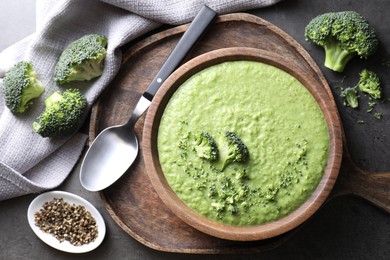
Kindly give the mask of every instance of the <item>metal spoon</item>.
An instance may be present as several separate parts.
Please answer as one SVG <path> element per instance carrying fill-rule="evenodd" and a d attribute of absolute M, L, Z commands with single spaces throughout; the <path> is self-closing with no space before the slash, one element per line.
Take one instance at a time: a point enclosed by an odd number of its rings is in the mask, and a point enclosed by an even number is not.
<path fill-rule="evenodd" d="M 88 150 L 82 162 L 80 173 L 80 182 L 85 189 L 92 191 L 98 191 L 104 189 L 112 184 L 122 176 L 132 164 L 136 158 L 138 153 L 138 141 L 134 131 L 134 125 L 142 114 L 146 111 L 158 89 L 173 71 L 177 68 L 194 45 L 217 15 L 215 11 L 204 5 L 186 31 L 143 95 L 137 104 L 128 122 L 123 125 L 113 126 L 105 129 L 98 135 Z"/>

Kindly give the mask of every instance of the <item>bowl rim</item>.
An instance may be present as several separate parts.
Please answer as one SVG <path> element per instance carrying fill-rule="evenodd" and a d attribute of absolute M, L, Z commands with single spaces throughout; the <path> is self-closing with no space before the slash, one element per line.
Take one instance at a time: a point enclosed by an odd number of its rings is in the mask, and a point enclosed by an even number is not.
<path fill-rule="evenodd" d="M 210 235 L 224 239 L 240 241 L 249 241 L 267 239 L 283 234 L 299 226 L 312 216 L 325 202 L 333 187 L 339 173 L 342 157 L 342 127 L 337 115 L 338 111 L 333 102 L 325 102 L 331 98 L 319 80 L 315 79 L 309 72 L 297 66 L 289 66 L 289 59 L 274 53 L 254 48 L 238 47 L 233 47 L 211 51 L 198 56 L 185 63 L 168 77 L 156 94 L 150 106 L 145 119 L 142 144 L 146 170 L 153 187 L 160 198 L 171 211 L 183 221 L 198 230 Z M 329 137 L 329 152 L 328 161 L 323 176 L 311 196 L 298 208 L 284 217 L 268 223 L 251 226 L 233 226 L 210 220 L 191 209 L 181 200 L 171 188 L 164 176 L 158 159 L 157 144 L 157 134 L 161 116 L 169 100 L 178 87 L 194 74 L 210 66 L 229 61 L 237 61 L 245 60 L 262 62 L 276 67 L 290 74 L 301 82 L 316 100 L 322 112 L 328 127 Z"/>

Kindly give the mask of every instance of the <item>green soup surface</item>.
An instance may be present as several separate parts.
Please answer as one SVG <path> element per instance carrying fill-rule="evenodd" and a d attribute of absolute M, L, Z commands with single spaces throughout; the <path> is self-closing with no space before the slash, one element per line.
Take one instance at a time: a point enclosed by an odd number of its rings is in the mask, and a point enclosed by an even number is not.
<path fill-rule="evenodd" d="M 273 66 L 258 62 L 246 61 L 231 61 L 209 67 L 195 74 L 179 87 L 170 100 L 162 116 L 158 134 L 158 153 L 161 166 L 168 183 L 180 198 L 191 208 L 205 217 L 228 225 L 239 226 L 258 225 L 279 219 L 287 215 L 304 203 L 316 188 L 322 176 L 328 160 L 329 140 L 328 128 L 322 113 L 315 99 L 299 81 L 289 74 Z M 230 164 L 222 171 L 216 167 L 216 163 L 198 157 L 193 148 L 192 134 L 203 130 L 215 139 L 216 144 L 226 130 L 234 133 L 246 144 L 249 154 L 249 160 L 244 163 L 235 162 Z"/>

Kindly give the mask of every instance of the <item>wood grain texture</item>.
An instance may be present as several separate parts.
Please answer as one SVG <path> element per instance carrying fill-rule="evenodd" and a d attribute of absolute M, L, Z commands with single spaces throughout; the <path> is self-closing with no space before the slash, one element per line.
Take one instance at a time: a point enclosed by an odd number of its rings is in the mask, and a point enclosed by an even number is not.
<path fill-rule="evenodd" d="M 300 229 L 298 227 L 278 237 L 256 241 L 246 242 L 231 241 L 212 237 L 194 229 L 182 221 L 169 210 L 160 199 L 151 184 L 146 171 L 141 150 L 134 164 L 122 178 L 113 185 L 100 193 L 102 200 L 111 216 L 121 228 L 140 243 L 157 250 L 172 252 L 191 253 L 235 253 L 267 251 L 280 245 Z M 116 77 L 92 108 L 89 136 L 91 143 L 99 132 L 109 126 L 126 123 L 137 102 L 181 36 L 189 25 L 182 25 L 153 35 L 139 42 L 124 52 L 122 66 Z M 334 106 L 332 93 L 326 81 L 318 67 L 303 48 L 287 34 L 275 26 L 255 16 L 247 14 L 231 14 L 219 17 L 201 40 L 188 56 L 187 60 L 209 51 L 229 47 L 250 47 L 270 51 L 292 60 L 295 65 L 313 74 L 322 85 Z M 343 187 L 348 186 L 349 178 L 345 173 L 349 169 L 344 167 L 343 163 L 341 173 L 344 185 L 339 185 L 337 180 L 335 190 L 343 192 Z M 136 125 L 136 134 L 142 143 L 143 116 Z M 383 201 L 382 205 L 389 205 L 388 201 Z M 375 186 L 370 191 L 375 193 Z"/>
<path fill-rule="evenodd" d="M 339 176 L 335 186 L 328 200 L 329 203 L 334 198 L 341 196 L 356 196 L 364 199 L 388 213 L 390 213 L 390 172 L 369 172 L 359 168 L 355 164 L 352 160 L 347 149 L 345 149 L 342 165 Z"/>

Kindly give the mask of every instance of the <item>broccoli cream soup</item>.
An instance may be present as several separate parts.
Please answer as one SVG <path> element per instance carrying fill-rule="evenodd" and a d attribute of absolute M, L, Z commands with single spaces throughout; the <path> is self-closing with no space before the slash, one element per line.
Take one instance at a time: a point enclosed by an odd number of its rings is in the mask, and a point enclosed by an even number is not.
<path fill-rule="evenodd" d="M 321 110 L 312 95 L 298 80 L 278 68 L 258 62 L 242 61 L 220 63 L 203 70 L 194 75 L 178 88 L 170 100 L 162 116 L 158 134 L 158 153 L 162 169 L 169 184 L 179 197 L 192 209 L 210 219 L 230 225 L 241 226 L 262 224 L 279 219 L 297 209 L 314 191 L 322 177 L 328 158 L 329 138 L 327 126 Z"/>

